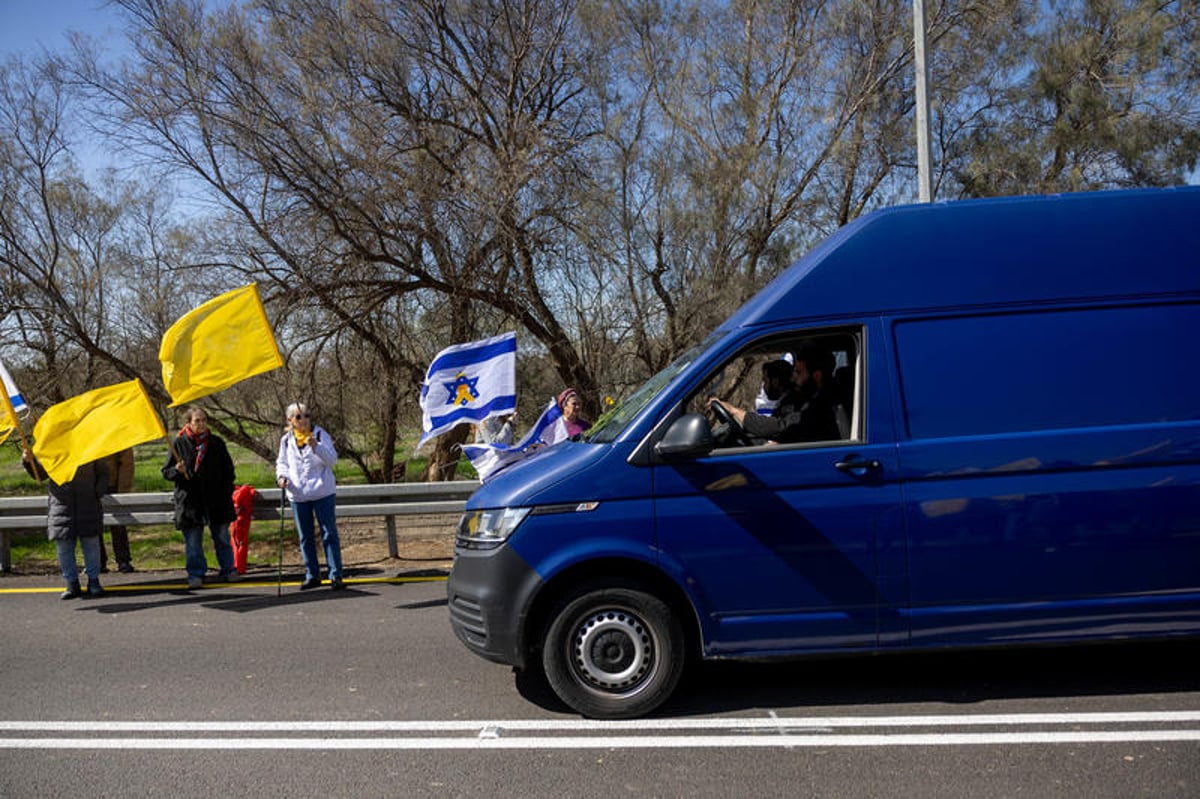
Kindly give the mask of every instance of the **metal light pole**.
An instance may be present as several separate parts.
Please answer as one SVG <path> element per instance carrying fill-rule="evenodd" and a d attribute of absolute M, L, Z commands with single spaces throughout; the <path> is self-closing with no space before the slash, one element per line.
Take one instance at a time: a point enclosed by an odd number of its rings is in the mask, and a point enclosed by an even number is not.
<path fill-rule="evenodd" d="M 931 157 L 929 127 L 929 104 L 927 88 L 929 74 L 926 56 L 926 17 L 924 0 L 913 0 L 915 95 L 919 197 L 919 202 L 930 202 L 932 198 L 931 179 Z"/>

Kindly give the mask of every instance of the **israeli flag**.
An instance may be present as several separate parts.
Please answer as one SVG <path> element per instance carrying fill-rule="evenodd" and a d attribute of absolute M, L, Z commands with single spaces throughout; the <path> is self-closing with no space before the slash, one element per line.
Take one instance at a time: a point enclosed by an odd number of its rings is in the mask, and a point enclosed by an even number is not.
<path fill-rule="evenodd" d="M 423 433 L 417 445 L 418 449 L 428 440 L 460 424 L 475 424 L 488 417 L 513 412 L 516 402 L 515 375 L 516 347 L 516 333 L 510 332 L 495 337 L 450 347 L 440 352 L 430 365 L 421 389 L 420 403 L 423 413 Z"/>
<path fill-rule="evenodd" d="M 28 407 L 23 397 L 15 385 L 14 381 L 2 362 L 0 362 L 0 379 L 3 382 L 4 388 L 7 393 L 14 412 L 19 413 L 24 413 L 28 411 Z"/>
<path fill-rule="evenodd" d="M 485 481 L 504 468 L 527 456 L 537 447 L 557 443 L 568 438 L 565 422 L 555 400 L 551 399 L 548 405 L 535 423 L 521 440 L 511 445 L 481 444 L 462 445 L 462 449 L 479 475 L 481 481 Z"/>

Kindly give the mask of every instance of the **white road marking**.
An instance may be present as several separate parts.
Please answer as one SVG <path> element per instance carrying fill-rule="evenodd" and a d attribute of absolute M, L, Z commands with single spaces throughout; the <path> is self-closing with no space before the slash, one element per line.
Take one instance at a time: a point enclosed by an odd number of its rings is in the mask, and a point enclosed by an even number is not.
<path fill-rule="evenodd" d="M 274 749 L 337 750 L 586 749 L 709 748 L 773 748 L 935 746 L 1165 742 L 1200 741 L 1200 729 L 1186 730 L 1152 730 L 1069 732 L 966 733 L 743 736 L 729 735 L 695 736 L 606 736 L 498 738 L 465 737 L 451 738 L 40 738 L 0 739 L 0 749 L 62 749 L 185 750 Z"/>
<path fill-rule="evenodd" d="M 19 735 L 0 739 L 0 749 L 107 749 L 174 750 L 233 749 L 375 750 L 528 749 L 771 748 L 1007 745 L 1033 744 L 1183 742 L 1200 741 L 1200 711 L 1133 712 L 781 717 L 773 712 L 767 717 L 737 717 L 603 721 L 571 719 L 336 721 L 230 721 L 226 722 L 74 721 L 0 721 L 0 731 Z M 907 729 L 917 727 L 944 729 L 916 732 L 830 733 L 830 729 Z M 245 737 L 256 733 L 295 733 L 290 737 Z M 149 733 L 158 737 L 123 737 L 121 733 Z M 74 737 L 39 737 L 43 733 L 66 733 Z M 983 726 L 998 728 L 987 731 L 963 731 Z M 200 738 L 204 733 L 232 733 L 231 738 L 216 734 Z M 1099 725 L 1140 728 L 1099 729 Z M 384 733 L 377 737 L 363 737 L 363 733 Z"/>
<path fill-rule="evenodd" d="M 175 722 L 90 720 L 86 721 L 0 721 L 0 731 L 91 732 L 446 732 L 498 730 L 591 731 L 756 730 L 840 728 L 1049 725 L 1106 724 L 1175 724 L 1200 722 L 1200 711 L 1181 711 L 928 715 L 900 716 L 840 716 L 784 717 L 772 711 L 770 717 L 732 717 L 672 719 L 662 718 L 609 721 L 582 719 L 445 720 L 344 721 L 332 720 L 296 721 L 189 721 Z"/>

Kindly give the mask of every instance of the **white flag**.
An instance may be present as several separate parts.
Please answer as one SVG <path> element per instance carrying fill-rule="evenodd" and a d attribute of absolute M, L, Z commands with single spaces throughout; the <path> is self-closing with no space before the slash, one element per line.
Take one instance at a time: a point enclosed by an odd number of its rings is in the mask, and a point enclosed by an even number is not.
<path fill-rule="evenodd" d="M 430 365 L 421 389 L 420 403 L 423 413 L 423 430 L 418 449 L 429 439 L 463 423 L 475 424 L 489 417 L 513 412 L 516 405 L 515 370 L 516 352 L 516 333 L 510 332 L 499 336 L 450 347 L 440 352 Z"/>

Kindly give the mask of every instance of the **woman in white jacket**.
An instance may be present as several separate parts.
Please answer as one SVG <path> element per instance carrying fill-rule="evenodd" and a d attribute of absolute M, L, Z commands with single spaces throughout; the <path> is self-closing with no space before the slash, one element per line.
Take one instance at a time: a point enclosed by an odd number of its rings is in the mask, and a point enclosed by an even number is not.
<path fill-rule="evenodd" d="M 314 516 L 320 528 L 330 583 L 333 590 L 344 589 L 340 543 L 336 522 L 336 485 L 332 469 L 338 457 L 330 435 L 319 426 L 313 427 L 307 405 L 294 403 L 287 407 L 288 428 L 281 439 L 276 465 L 277 485 L 286 492 L 292 507 L 305 569 L 305 578 L 300 588 L 305 591 L 321 584 L 320 569 L 314 532 Z"/>

